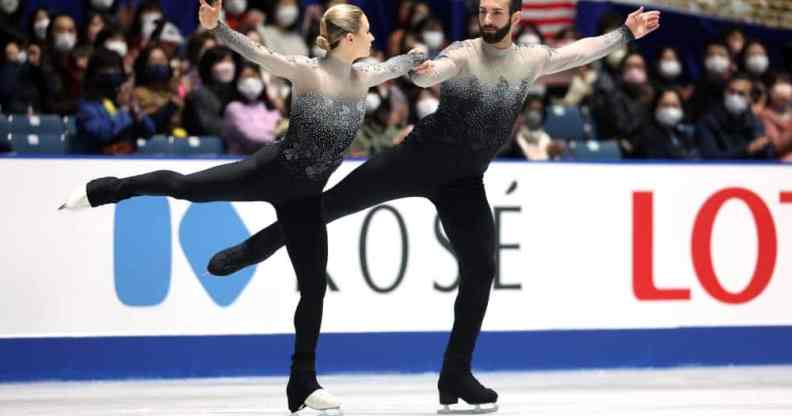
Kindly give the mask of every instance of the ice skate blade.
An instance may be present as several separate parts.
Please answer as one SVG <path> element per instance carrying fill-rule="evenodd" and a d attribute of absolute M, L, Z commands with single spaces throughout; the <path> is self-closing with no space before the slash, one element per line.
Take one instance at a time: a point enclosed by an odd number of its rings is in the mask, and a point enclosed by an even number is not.
<path fill-rule="evenodd" d="M 57 210 L 81 210 L 91 208 L 91 206 L 87 196 L 87 190 L 86 185 L 83 185 L 73 190 L 66 200 Z"/>
<path fill-rule="evenodd" d="M 471 405 L 474 408 L 467 408 L 463 409 L 459 408 L 456 409 L 452 408 L 448 405 L 443 405 L 443 407 L 437 411 L 438 414 L 445 415 L 470 415 L 483 414 L 494 413 L 498 411 L 498 407 L 497 403 L 487 403 L 489 404 Z"/>
<path fill-rule="evenodd" d="M 309 407 L 305 407 L 298 411 L 290 414 L 293 416 L 306 416 L 310 415 L 323 416 L 343 416 L 343 412 L 341 408 L 334 408 L 318 410 L 316 409 L 312 409 Z"/>

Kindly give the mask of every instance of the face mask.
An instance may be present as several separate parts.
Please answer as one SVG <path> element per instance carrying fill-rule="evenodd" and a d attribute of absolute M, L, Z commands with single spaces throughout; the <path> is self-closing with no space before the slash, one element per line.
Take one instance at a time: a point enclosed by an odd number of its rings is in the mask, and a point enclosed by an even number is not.
<path fill-rule="evenodd" d="M 656 120 L 662 125 L 668 127 L 672 127 L 679 123 L 683 117 L 683 113 L 681 108 L 675 107 L 661 107 L 656 112 Z"/>
<path fill-rule="evenodd" d="M 227 12 L 232 15 L 239 15 L 243 13 L 247 8 L 247 0 L 228 0 L 224 3 L 224 7 Z"/>
<path fill-rule="evenodd" d="M 725 73 L 728 69 L 730 62 L 728 58 L 718 55 L 714 55 L 716 56 L 711 56 L 706 59 L 705 64 L 707 70 L 714 74 L 720 75 Z"/>
<path fill-rule="evenodd" d="M 94 8 L 102 10 L 105 10 L 110 9 L 113 4 L 114 0 L 91 0 L 91 4 Z"/>
<path fill-rule="evenodd" d="M 35 36 L 40 40 L 44 40 L 46 37 L 48 27 L 50 23 L 50 19 L 43 19 L 36 22 L 33 27 Z"/>
<path fill-rule="evenodd" d="M 6 14 L 11 14 L 17 11 L 17 10 L 19 6 L 19 0 L 0 0 L 0 10 L 1 10 Z"/>
<path fill-rule="evenodd" d="M 627 54 L 627 48 L 622 48 L 613 52 L 607 56 L 606 60 L 608 65 L 612 68 L 617 68 L 621 63 Z"/>
<path fill-rule="evenodd" d="M 61 52 L 66 52 L 71 51 L 76 43 L 76 34 L 72 33 L 61 33 L 55 35 L 54 40 L 54 45 L 55 49 Z"/>
<path fill-rule="evenodd" d="M 216 81 L 223 83 L 227 83 L 232 81 L 234 77 L 235 67 L 234 63 L 226 62 L 222 62 L 215 65 L 212 70 L 213 75 Z"/>
<path fill-rule="evenodd" d="M 122 41 L 108 41 L 103 45 L 108 49 L 114 51 L 120 55 L 120 56 L 125 57 L 127 53 L 127 44 Z"/>
<path fill-rule="evenodd" d="M 726 108 L 731 114 L 736 115 L 743 114 L 741 113 L 745 112 L 748 106 L 748 103 L 746 98 L 738 94 L 726 94 L 724 102 Z"/>
<path fill-rule="evenodd" d="M 283 27 L 288 27 L 292 25 L 297 19 L 299 15 L 299 9 L 295 6 L 285 6 L 278 9 L 276 13 L 276 19 L 279 24 Z"/>
<path fill-rule="evenodd" d="M 542 112 L 534 110 L 531 110 L 524 113 L 526 125 L 530 128 L 536 128 L 542 125 Z"/>
<path fill-rule="evenodd" d="M 144 72 L 144 77 L 146 82 L 150 82 L 154 83 L 170 81 L 171 77 L 171 68 L 167 65 L 158 64 L 156 65 L 151 65 L 147 66 Z"/>
<path fill-rule="evenodd" d="M 253 77 L 249 77 L 243 79 L 239 81 L 237 87 L 239 92 L 247 99 L 251 101 L 256 100 L 261 94 L 264 88 L 263 80 L 259 78 Z"/>
<path fill-rule="evenodd" d="M 439 31 L 424 31 L 423 34 L 423 38 L 429 48 L 434 50 L 439 49 L 443 45 L 444 41 L 444 36 L 443 32 Z"/>
<path fill-rule="evenodd" d="M 367 113 L 371 113 L 377 110 L 380 106 L 382 101 L 380 95 L 373 93 L 368 93 L 366 99 L 366 103 Z"/>
<path fill-rule="evenodd" d="M 764 73 L 767 69 L 769 65 L 769 58 L 765 55 L 754 55 L 746 58 L 746 67 L 748 71 L 755 75 L 760 75 Z"/>
<path fill-rule="evenodd" d="M 19 64 L 23 64 L 27 62 L 27 54 L 25 51 L 21 51 L 17 54 L 17 58 L 16 59 Z"/>
<path fill-rule="evenodd" d="M 540 39 L 537 35 L 530 33 L 529 34 L 525 34 L 521 36 L 518 40 L 518 43 L 522 46 L 528 46 L 537 45 L 541 43 Z"/>
<path fill-rule="evenodd" d="M 112 72 L 110 73 L 101 73 L 96 76 L 95 83 L 96 86 L 105 90 L 117 90 L 123 84 L 125 80 L 125 75 L 121 72 Z"/>
<path fill-rule="evenodd" d="M 662 60 L 659 65 L 659 71 L 662 76 L 668 79 L 672 79 L 678 77 L 681 73 L 681 65 L 679 61 L 673 60 Z"/>
<path fill-rule="evenodd" d="M 624 77 L 624 81 L 631 84 L 642 84 L 646 81 L 647 77 L 645 71 L 637 68 L 632 68 L 625 72 Z"/>
<path fill-rule="evenodd" d="M 426 98 L 419 101 L 416 105 L 416 109 L 419 119 L 423 119 L 427 116 L 436 112 L 439 106 L 439 101 L 435 98 Z"/>

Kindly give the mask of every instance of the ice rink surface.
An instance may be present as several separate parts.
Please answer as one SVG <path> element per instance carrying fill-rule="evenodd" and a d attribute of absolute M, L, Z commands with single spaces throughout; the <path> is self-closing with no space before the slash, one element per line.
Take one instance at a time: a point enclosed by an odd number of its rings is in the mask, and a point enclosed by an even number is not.
<path fill-rule="evenodd" d="M 727 367 L 723 368 L 691 368 L 652 370 L 601 370 L 548 372 L 478 373 L 482 383 L 497 390 L 500 394 L 498 415 L 550 416 L 565 415 L 651 416 L 792 415 L 792 367 Z M 286 377 L 199 379 L 154 381 L 36 383 L 30 384 L 0 384 L 0 416 L 34 415 L 184 415 L 288 415 L 285 396 Z M 345 416 L 372 415 L 435 415 L 438 408 L 434 374 L 409 375 L 384 374 L 380 375 L 344 375 L 320 376 L 320 384 L 343 400 Z M 304 410 L 305 416 L 318 413 Z"/>

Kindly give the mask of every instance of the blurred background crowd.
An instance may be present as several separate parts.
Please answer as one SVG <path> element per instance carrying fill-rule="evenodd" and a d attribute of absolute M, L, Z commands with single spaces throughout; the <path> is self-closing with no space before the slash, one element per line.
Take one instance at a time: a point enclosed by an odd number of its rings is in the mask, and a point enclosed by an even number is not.
<path fill-rule="evenodd" d="M 79 9 L 59 10 L 60 1 L 32 5 L 20 0 L 0 0 L 0 118 L 0 151 L 112 155 L 141 154 L 249 154 L 283 136 L 288 127 L 291 89 L 287 81 L 270 76 L 226 47 L 195 25 L 198 0 L 79 0 Z M 739 24 L 710 35 L 697 34 L 695 29 L 664 24 L 659 31 L 688 31 L 690 41 L 699 44 L 697 57 L 651 36 L 584 67 L 540 79 L 531 90 L 513 130 L 513 139 L 500 151 L 500 157 L 525 160 L 646 158 L 651 159 L 743 159 L 792 160 L 792 81 L 787 63 L 771 50 L 779 47 L 748 35 Z M 433 57 L 452 42 L 479 35 L 476 0 L 376 0 L 379 12 L 372 19 L 378 47 L 367 60 L 376 63 L 423 45 Z M 323 10 L 344 0 L 225 0 L 223 5 L 229 26 L 278 53 L 319 57 L 323 52 L 314 44 Z M 421 90 L 402 77 L 371 89 L 366 99 L 367 112 L 364 124 L 347 155 L 366 158 L 402 142 L 417 121 L 437 110 L 441 86 Z M 514 34 L 514 43 L 526 47 L 543 44 L 558 48 L 580 38 L 575 24 L 580 12 L 575 0 L 558 1 L 555 9 L 542 8 L 525 0 L 524 19 Z M 601 13 L 593 24 L 598 35 L 622 26 L 625 13 Z"/>

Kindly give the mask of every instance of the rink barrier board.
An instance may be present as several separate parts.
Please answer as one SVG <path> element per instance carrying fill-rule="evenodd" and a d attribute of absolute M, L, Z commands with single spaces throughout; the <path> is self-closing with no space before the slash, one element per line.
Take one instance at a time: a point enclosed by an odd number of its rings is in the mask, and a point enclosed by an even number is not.
<path fill-rule="evenodd" d="M 769 326 L 765 327 L 710 327 L 627 330 L 577 330 L 486 332 L 481 334 L 473 366 L 480 371 L 521 371 L 620 368 L 659 368 L 683 366 L 728 366 L 792 364 L 792 326 Z M 292 334 L 273 335 L 41 338 L 16 338 L 0 339 L 0 382 L 44 381 L 259 376 L 287 375 L 293 340 Z M 434 372 L 438 370 L 448 335 L 443 332 L 402 332 L 398 333 L 333 333 L 321 335 L 317 370 L 324 374 L 339 373 L 415 373 Z"/>

